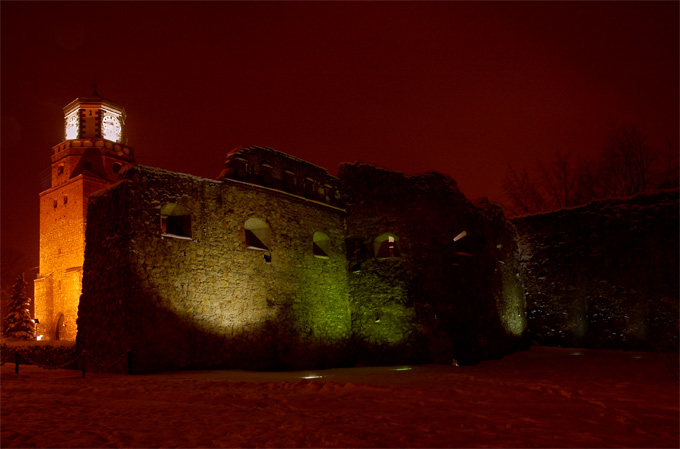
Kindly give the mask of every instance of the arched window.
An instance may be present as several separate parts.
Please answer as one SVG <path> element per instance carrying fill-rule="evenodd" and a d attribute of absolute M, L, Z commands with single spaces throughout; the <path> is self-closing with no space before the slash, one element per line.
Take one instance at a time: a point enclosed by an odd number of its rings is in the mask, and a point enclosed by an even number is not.
<path fill-rule="evenodd" d="M 401 258 L 401 252 L 398 243 L 399 238 L 395 235 L 391 233 L 384 233 L 377 237 L 374 242 L 374 247 L 375 257 L 379 259 L 397 258 Z"/>
<path fill-rule="evenodd" d="M 191 238 L 191 215 L 189 210 L 185 207 L 176 203 L 167 203 L 161 209 L 161 230 L 162 234 L 183 237 Z"/>
<path fill-rule="evenodd" d="M 248 249 L 261 250 L 269 250 L 271 246 L 271 231 L 267 223 L 257 218 L 250 218 L 244 223 L 245 233 L 245 240 Z"/>
<path fill-rule="evenodd" d="M 320 258 L 329 258 L 331 251 L 331 241 L 327 234 L 318 231 L 313 234 L 313 256 Z"/>

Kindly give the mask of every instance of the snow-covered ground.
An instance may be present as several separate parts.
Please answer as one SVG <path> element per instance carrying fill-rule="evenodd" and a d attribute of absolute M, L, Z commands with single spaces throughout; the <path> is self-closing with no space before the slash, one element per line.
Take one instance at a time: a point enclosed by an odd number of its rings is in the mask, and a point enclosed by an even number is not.
<path fill-rule="evenodd" d="M 132 376 L 88 373 L 84 380 L 79 371 L 63 370 L 51 371 L 31 366 L 21 366 L 18 376 L 11 362 L 2 366 L 2 448 L 13 447 L 670 447 L 679 447 L 679 388 L 672 380 L 661 354 L 536 347 L 528 351 L 469 367 L 440 366 L 366 367 L 308 372 L 201 371 Z"/>

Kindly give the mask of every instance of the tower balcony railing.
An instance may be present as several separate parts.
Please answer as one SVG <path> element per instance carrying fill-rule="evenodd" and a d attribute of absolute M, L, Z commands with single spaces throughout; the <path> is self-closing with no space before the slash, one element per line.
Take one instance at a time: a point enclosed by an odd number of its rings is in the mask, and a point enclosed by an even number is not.
<path fill-rule="evenodd" d="M 76 139 L 66 140 L 57 145 L 52 148 L 52 157 L 60 153 L 68 150 L 72 148 L 97 148 L 114 152 L 119 156 L 124 157 L 133 157 L 133 151 L 131 147 L 102 138 L 88 138 L 84 139 Z"/>

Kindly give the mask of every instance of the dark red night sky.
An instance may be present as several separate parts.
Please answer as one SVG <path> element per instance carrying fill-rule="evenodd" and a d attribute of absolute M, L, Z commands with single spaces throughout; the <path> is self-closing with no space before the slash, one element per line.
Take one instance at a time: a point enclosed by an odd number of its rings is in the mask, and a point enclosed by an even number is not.
<path fill-rule="evenodd" d="M 62 108 L 76 97 L 89 96 L 95 75 L 101 95 L 126 107 L 128 140 L 140 163 L 212 178 L 220 172 L 226 153 L 239 145 L 269 146 L 337 172 L 339 163 L 358 160 L 409 173 L 435 170 L 452 176 L 469 198 L 484 196 L 502 202 L 501 180 L 509 164 L 523 166 L 562 150 L 586 157 L 599 151 L 609 124 L 635 124 L 647 130 L 656 146 L 669 141 L 678 149 L 678 14 L 678 2 L 432 2 L 325 3 L 143 2 L 1 2 L 2 32 L 2 246 L 21 249 L 35 266 L 38 261 L 38 198 L 41 172 L 48 168 L 51 147 L 62 141 Z"/>

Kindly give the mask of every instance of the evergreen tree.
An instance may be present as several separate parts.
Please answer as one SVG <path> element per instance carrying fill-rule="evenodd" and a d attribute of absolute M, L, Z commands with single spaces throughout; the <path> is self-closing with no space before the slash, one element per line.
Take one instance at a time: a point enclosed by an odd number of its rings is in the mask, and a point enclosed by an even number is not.
<path fill-rule="evenodd" d="M 19 276 L 13 287 L 12 293 L 9 304 L 9 311 L 4 319 L 4 325 L 3 336 L 9 338 L 27 340 L 32 339 L 34 335 L 34 323 L 30 316 L 29 309 L 30 299 L 26 297 L 25 290 L 26 284 L 23 278 L 23 274 Z"/>

